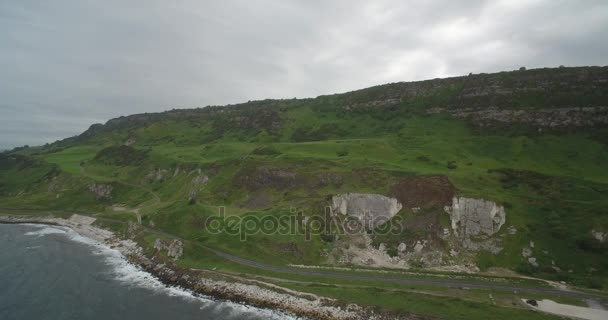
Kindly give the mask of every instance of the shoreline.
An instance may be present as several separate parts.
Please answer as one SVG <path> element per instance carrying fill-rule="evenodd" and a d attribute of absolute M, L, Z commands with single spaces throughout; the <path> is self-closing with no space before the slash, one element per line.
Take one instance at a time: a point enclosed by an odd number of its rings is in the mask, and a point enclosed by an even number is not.
<path fill-rule="evenodd" d="M 0 214 L 0 224 L 39 224 L 65 227 L 69 228 L 81 236 L 91 239 L 108 248 L 116 250 L 130 263 L 142 269 L 169 287 L 178 287 L 195 294 L 204 296 L 221 301 L 222 300 L 285 313 L 289 315 L 311 319 L 329 320 L 364 319 L 397 319 L 396 315 L 389 316 L 381 314 L 355 304 L 341 305 L 334 299 L 321 297 L 308 293 L 299 292 L 256 280 L 224 275 L 213 271 L 188 269 L 177 266 L 174 261 L 157 254 L 150 257 L 146 256 L 143 249 L 135 242 L 129 239 L 120 239 L 112 232 L 93 225 L 96 219 L 91 217 L 74 214 L 68 219 L 58 218 L 50 216 L 43 217 L 4 215 Z M 218 275 L 229 280 L 223 279 L 215 279 Z M 420 318 L 412 315 L 406 319 Z"/>

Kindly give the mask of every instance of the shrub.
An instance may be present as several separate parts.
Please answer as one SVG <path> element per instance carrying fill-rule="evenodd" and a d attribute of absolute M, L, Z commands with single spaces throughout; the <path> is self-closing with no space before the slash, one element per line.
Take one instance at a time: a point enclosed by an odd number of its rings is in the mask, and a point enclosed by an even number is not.
<path fill-rule="evenodd" d="M 457 165 L 455 161 L 448 161 L 446 167 L 447 165 L 447 168 L 452 170 L 457 168 Z"/>

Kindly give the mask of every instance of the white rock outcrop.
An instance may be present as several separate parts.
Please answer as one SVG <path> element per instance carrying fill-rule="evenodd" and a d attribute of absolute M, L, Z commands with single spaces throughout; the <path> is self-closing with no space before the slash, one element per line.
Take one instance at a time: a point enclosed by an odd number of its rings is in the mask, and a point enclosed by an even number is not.
<path fill-rule="evenodd" d="M 362 220 L 370 216 L 376 222 L 386 221 L 391 218 L 402 209 L 402 205 L 397 199 L 377 194 L 370 194 L 348 193 L 347 194 L 337 195 L 332 198 L 332 208 L 333 212 L 356 217 Z"/>
<path fill-rule="evenodd" d="M 607 239 L 608 239 L 608 232 L 602 232 L 594 230 L 591 231 L 593 237 L 597 240 L 602 243 Z"/>
<path fill-rule="evenodd" d="M 166 243 L 166 242 L 162 240 L 157 238 L 154 245 L 154 248 L 160 251 L 165 250 L 167 250 L 167 256 L 173 258 L 174 260 L 178 260 L 183 254 L 183 243 L 179 240 L 174 240 L 170 243 Z"/>
<path fill-rule="evenodd" d="M 405 252 L 407 249 L 407 245 L 404 243 L 400 243 L 398 247 L 398 251 L 401 253 Z"/>
<path fill-rule="evenodd" d="M 455 234 L 467 239 L 469 236 L 488 235 L 492 235 L 497 232 L 506 221 L 506 216 L 504 208 L 491 201 L 479 199 L 460 197 L 453 197 L 452 206 L 446 206 L 445 211 L 450 215 L 452 228 Z"/>

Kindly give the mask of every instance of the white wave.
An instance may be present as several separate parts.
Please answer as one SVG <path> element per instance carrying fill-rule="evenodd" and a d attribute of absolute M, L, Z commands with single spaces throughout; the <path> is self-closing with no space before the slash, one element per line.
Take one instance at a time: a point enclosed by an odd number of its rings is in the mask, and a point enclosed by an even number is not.
<path fill-rule="evenodd" d="M 33 226 L 39 227 L 42 229 L 25 233 L 25 235 L 34 235 L 39 237 L 52 234 L 63 234 L 73 241 L 81 243 L 90 246 L 93 250 L 92 252 L 103 257 L 105 263 L 111 267 L 113 278 L 125 284 L 148 289 L 157 294 L 165 294 L 171 297 L 178 297 L 189 301 L 202 303 L 200 309 L 209 311 L 220 314 L 230 314 L 229 318 L 239 318 L 248 314 L 262 319 L 291 320 L 302 319 L 279 311 L 268 309 L 263 309 L 243 304 L 227 301 L 217 301 L 210 297 L 198 295 L 191 291 L 183 288 L 167 286 L 155 277 L 138 266 L 132 264 L 117 250 L 109 247 L 92 239 L 82 236 L 71 229 L 66 227 L 31 224 Z"/>
<path fill-rule="evenodd" d="M 36 236 L 40 237 L 51 234 L 64 234 L 68 231 L 64 230 L 63 230 L 58 227 L 52 227 L 41 225 L 30 225 L 32 226 L 41 227 L 41 229 L 24 233 L 24 235 L 31 236 Z"/>

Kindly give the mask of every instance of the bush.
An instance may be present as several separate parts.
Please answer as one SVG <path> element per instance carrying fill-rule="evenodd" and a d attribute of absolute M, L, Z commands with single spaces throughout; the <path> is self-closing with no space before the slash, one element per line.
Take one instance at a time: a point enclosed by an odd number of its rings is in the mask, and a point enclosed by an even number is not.
<path fill-rule="evenodd" d="M 446 167 L 447 165 L 447 168 L 452 170 L 457 168 L 457 165 L 455 161 L 448 161 Z"/>

